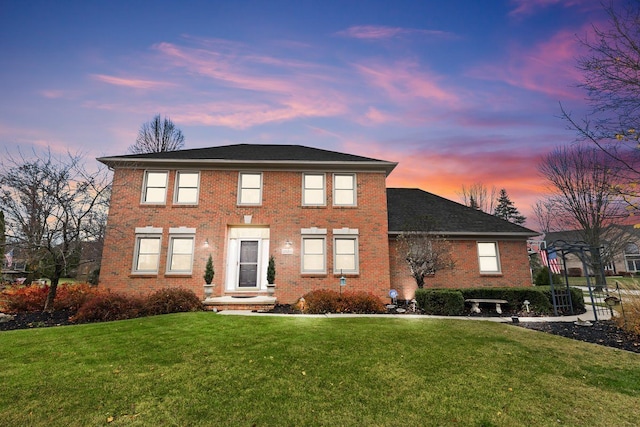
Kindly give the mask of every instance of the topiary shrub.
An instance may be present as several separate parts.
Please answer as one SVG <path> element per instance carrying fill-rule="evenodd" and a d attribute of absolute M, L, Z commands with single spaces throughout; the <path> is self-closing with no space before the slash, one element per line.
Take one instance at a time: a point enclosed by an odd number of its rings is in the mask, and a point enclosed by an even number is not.
<path fill-rule="evenodd" d="M 308 314 L 337 313 L 381 313 L 386 311 L 385 307 L 382 301 L 377 297 L 369 293 L 357 291 L 348 291 L 341 294 L 332 290 L 321 289 L 309 292 L 303 296 L 305 302 L 302 311 Z"/>
<path fill-rule="evenodd" d="M 463 295 L 459 290 L 443 289 L 416 289 L 415 296 L 417 306 L 424 311 L 425 314 L 454 316 L 464 314 L 464 299 Z"/>
<path fill-rule="evenodd" d="M 144 301 L 144 308 L 145 314 L 152 315 L 156 315 L 173 313 L 198 311 L 202 310 L 202 304 L 200 300 L 193 291 L 182 288 L 165 288 L 152 293 Z"/>
<path fill-rule="evenodd" d="M 121 320 L 139 317 L 144 313 L 144 304 L 142 299 L 137 297 L 108 292 L 99 294 L 85 302 L 71 319 L 72 321 L 82 323 L 87 322 L 106 321 Z"/>

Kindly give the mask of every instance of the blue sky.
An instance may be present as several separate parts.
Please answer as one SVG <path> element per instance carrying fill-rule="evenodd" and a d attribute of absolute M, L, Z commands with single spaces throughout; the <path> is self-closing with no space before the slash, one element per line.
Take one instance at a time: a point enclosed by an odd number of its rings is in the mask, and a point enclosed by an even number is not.
<path fill-rule="evenodd" d="M 575 114 L 584 113 L 584 93 L 575 86 L 581 77 L 574 64 L 582 50 L 576 38 L 588 36 L 592 24 L 606 25 L 606 16 L 598 0 L 300 1 L 1 1 L 0 8 L 0 144 L 11 152 L 50 149 L 55 153 L 82 152 L 90 161 L 97 156 L 125 154 L 141 125 L 158 113 L 169 116 L 185 135 L 185 149 L 240 143 L 300 144 L 400 162 L 387 181 L 389 186 L 418 187 L 457 201 L 461 186 L 479 182 L 505 189 L 525 215 L 545 187 L 535 168 L 539 157 L 558 145 L 573 143 L 574 135 L 559 118 L 559 102 Z"/>

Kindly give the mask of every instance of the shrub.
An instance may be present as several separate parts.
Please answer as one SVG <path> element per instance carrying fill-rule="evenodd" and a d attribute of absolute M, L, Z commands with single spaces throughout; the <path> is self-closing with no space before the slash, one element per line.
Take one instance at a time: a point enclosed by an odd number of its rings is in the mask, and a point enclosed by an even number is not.
<path fill-rule="evenodd" d="M 341 294 L 332 290 L 321 289 L 312 291 L 304 295 L 305 302 L 303 312 L 310 314 L 333 313 L 341 312 L 358 313 L 381 313 L 385 311 L 385 307 L 382 301 L 377 297 L 369 293 L 358 291 L 348 291 Z"/>
<path fill-rule="evenodd" d="M 359 313 L 382 313 L 386 311 L 386 308 L 383 302 L 377 297 L 372 294 L 364 292 L 347 291 L 341 294 L 343 295 L 339 299 L 341 304 L 340 309 L 341 312 Z"/>
<path fill-rule="evenodd" d="M 582 275 L 582 269 L 578 267 L 571 267 L 570 269 L 569 267 L 567 273 L 569 277 L 581 277 Z"/>
<path fill-rule="evenodd" d="M 640 335 L 640 297 L 630 297 L 622 301 L 622 307 L 624 311 L 624 315 L 619 315 L 614 318 L 615 325 L 628 332 Z"/>
<path fill-rule="evenodd" d="M 10 313 L 42 311 L 49 291 L 49 286 L 35 286 L 18 286 L 5 289 L 2 293 L 2 311 Z"/>
<path fill-rule="evenodd" d="M 84 322 L 107 321 L 128 319 L 138 317 L 144 312 L 143 307 L 144 307 L 143 300 L 137 297 L 129 296 L 116 293 L 105 292 L 97 295 L 85 302 L 71 319 L 73 322 Z"/>
<path fill-rule="evenodd" d="M 61 285 L 57 288 L 56 297 L 54 301 L 54 310 L 66 310 L 77 311 L 85 302 L 101 293 L 105 293 L 106 291 L 94 286 L 84 283 L 80 284 L 65 284 Z"/>
<path fill-rule="evenodd" d="M 155 315 L 182 312 L 202 311 L 202 304 L 200 300 L 193 291 L 182 288 L 166 288 L 157 291 L 149 295 L 144 302 L 144 310 L 147 315 Z"/>
<path fill-rule="evenodd" d="M 535 274 L 534 281 L 534 285 L 547 285 L 547 286 L 551 284 L 549 278 L 549 267 L 543 267 Z M 553 284 L 562 284 L 561 276 L 557 274 L 552 274 Z"/>
<path fill-rule="evenodd" d="M 423 310 L 425 314 L 440 315 L 462 315 L 464 312 L 464 298 L 462 292 L 458 290 L 442 289 L 417 289 L 415 295 L 416 302 L 419 308 Z"/>

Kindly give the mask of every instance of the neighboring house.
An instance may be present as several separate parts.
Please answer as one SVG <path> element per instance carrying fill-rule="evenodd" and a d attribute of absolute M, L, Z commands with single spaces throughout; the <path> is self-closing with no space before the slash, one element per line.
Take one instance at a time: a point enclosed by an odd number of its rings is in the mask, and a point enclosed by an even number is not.
<path fill-rule="evenodd" d="M 633 274 L 640 273 L 640 230 L 631 225 L 614 225 L 603 231 L 602 246 L 604 258 L 604 269 L 606 274 L 622 274 L 629 273 Z M 584 244 L 583 230 L 564 230 L 566 231 L 550 232 L 545 234 L 544 239 L 547 245 L 562 246 L 563 243 L 577 245 Z M 579 269 L 582 276 L 585 275 L 583 264 L 577 253 L 568 253 L 565 257 L 566 266 L 568 273 L 575 272 Z M 594 274 L 590 270 L 589 274 Z"/>
<path fill-rule="evenodd" d="M 386 299 L 392 286 L 401 289 L 400 298 L 412 297 L 415 284 L 404 261 L 398 260 L 393 247 L 396 235 L 403 220 L 413 215 L 434 215 L 454 244 L 457 267 L 453 272 L 437 272 L 428 286 L 525 286 L 531 284 L 525 239 L 538 233 L 419 190 L 409 189 L 386 189 L 385 180 L 397 163 L 301 146 L 240 144 L 236 145 L 158 153 L 105 157 L 97 159 L 114 170 L 113 187 L 100 275 L 100 284 L 115 291 L 144 294 L 165 287 L 181 286 L 203 295 L 203 276 L 208 255 L 212 254 L 215 272 L 215 296 L 267 295 L 266 272 L 269 256 L 274 255 L 276 262 L 276 296 L 281 303 L 292 303 L 313 289 L 340 289 L 340 277 L 346 277 L 345 290 L 362 290 Z M 481 271 L 479 265 L 491 265 L 491 271 Z"/>

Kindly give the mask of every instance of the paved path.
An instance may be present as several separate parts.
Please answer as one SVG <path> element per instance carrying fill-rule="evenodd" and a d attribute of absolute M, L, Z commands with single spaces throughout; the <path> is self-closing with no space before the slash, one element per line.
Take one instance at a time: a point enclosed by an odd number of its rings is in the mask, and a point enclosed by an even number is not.
<path fill-rule="evenodd" d="M 326 318 L 377 317 L 378 318 L 382 317 L 391 318 L 414 319 L 451 319 L 481 321 L 487 321 L 507 323 L 512 323 L 512 316 L 504 317 L 456 316 L 438 316 L 430 315 L 408 314 L 342 314 L 334 313 L 310 315 L 297 314 L 265 313 L 254 312 L 249 310 L 225 310 L 218 313 L 222 315 L 266 316 L 286 316 Z M 575 322 L 579 318 L 584 321 L 595 321 L 591 305 L 586 305 L 587 312 L 580 315 L 575 316 L 541 317 L 519 317 L 519 322 Z M 599 320 L 609 320 L 611 317 L 599 314 Z"/>

